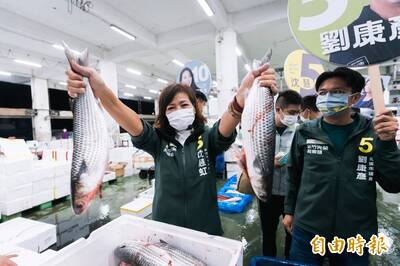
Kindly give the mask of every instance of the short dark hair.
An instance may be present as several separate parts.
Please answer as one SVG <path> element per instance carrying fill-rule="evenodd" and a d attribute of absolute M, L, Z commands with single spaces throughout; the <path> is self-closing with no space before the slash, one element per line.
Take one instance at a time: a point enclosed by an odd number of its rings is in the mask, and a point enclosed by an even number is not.
<path fill-rule="evenodd" d="M 316 105 L 316 101 L 317 97 L 316 95 L 310 95 L 303 97 L 302 102 L 302 108 L 301 106 L 302 111 L 308 109 L 313 112 L 319 112 L 319 110 Z"/>
<path fill-rule="evenodd" d="M 159 98 L 159 112 L 156 118 L 155 122 L 154 127 L 158 129 L 165 134 L 171 136 L 176 136 L 176 130 L 170 126 L 166 113 L 167 107 L 178 93 L 184 93 L 188 95 L 189 99 L 192 104 L 195 111 L 195 119 L 193 124 L 193 128 L 196 129 L 205 124 L 206 120 L 196 103 L 195 91 L 189 87 L 181 84 L 172 84 L 163 89 Z"/>
<path fill-rule="evenodd" d="M 362 91 L 362 90 L 365 86 L 365 80 L 363 76 L 359 73 L 358 72 L 346 67 L 339 67 L 332 71 L 327 71 L 323 73 L 317 78 L 316 85 L 316 91 L 318 92 L 319 89 L 322 83 L 327 80 L 333 78 L 338 78 L 343 80 L 346 84 L 348 86 L 352 88 L 352 93 L 358 93 Z"/>
<path fill-rule="evenodd" d="M 198 90 L 196 90 L 195 95 L 196 95 L 196 99 L 199 100 L 206 102 L 208 102 L 208 100 L 205 94 Z"/>
<path fill-rule="evenodd" d="M 280 93 L 279 93 L 278 97 L 276 101 L 276 106 L 281 108 L 285 108 L 289 105 L 291 104 L 296 105 L 301 105 L 302 103 L 302 99 L 301 95 L 297 92 L 293 90 L 287 90 Z"/>

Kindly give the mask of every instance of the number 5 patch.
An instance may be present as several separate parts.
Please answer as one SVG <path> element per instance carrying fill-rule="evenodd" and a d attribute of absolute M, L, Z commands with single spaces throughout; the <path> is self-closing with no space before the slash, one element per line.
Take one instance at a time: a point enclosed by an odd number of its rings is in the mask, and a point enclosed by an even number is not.
<path fill-rule="evenodd" d="M 373 151 L 373 146 L 372 141 L 373 143 L 373 138 L 369 138 L 370 137 L 366 138 L 362 138 L 360 142 L 359 151 L 365 154 L 370 153 Z"/>

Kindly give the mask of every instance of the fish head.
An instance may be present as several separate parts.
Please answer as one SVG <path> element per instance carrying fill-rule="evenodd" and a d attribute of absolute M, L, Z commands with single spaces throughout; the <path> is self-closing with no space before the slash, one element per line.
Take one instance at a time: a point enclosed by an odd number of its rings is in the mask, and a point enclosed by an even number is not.
<path fill-rule="evenodd" d="M 101 182 L 99 182 L 96 174 L 89 171 L 89 168 L 85 162 L 83 161 L 76 176 L 72 176 L 71 188 L 72 194 L 71 192 L 72 200 L 72 206 L 75 214 L 82 214 L 88 207 L 93 198 L 96 196 L 101 189 Z"/>
<path fill-rule="evenodd" d="M 129 263 L 134 262 L 138 251 L 146 244 L 134 241 L 128 243 L 124 243 L 116 247 L 114 251 L 114 256 L 121 261 L 120 266 L 122 262 L 127 263 L 129 264 L 126 265 L 130 265 Z"/>

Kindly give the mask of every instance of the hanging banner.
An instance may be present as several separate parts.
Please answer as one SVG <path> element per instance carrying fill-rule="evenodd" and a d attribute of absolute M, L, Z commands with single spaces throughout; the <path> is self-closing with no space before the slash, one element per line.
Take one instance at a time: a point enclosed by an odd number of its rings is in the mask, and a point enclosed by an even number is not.
<path fill-rule="evenodd" d="M 210 90 L 212 85 L 212 80 L 211 73 L 207 65 L 199 60 L 193 60 L 188 62 L 179 73 L 177 77 L 177 82 L 184 84 L 191 87 L 196 90 L 199 90 L 207 96 L 208 96 Z"/>
<path fill-rule="evenodd" d="M 289 0 L 288 5 L 288 12 L 289 22 L 293 33 L 298 42 L 310 53 L 326 61 L 341 65 L 354 66 L 362 66 L 380 63 L 400 56 L 400 0 L 359 0 L 355 1 L 345 0 Z"/>
<path fill-rule="evenodd" d="M 315 88 L 315 84 L 316 80 L 320 74 L 324 72 L 324 69 L 319 59 L 309 54 L 303 50 L 296 50 L 291 53 L 287 56 L 284 66 L 284 77 L 287 85 L 289 89 L 294 90 L 300 93 L 303 97 L 308 95 L 312 95 L 316 94 Z"/>
<path fill-rule="evenodd" d="M 368 76 L 364 76 L 365 80 L 365 88 L 361 91 L 361 95 L 360 99 L 357 103 L 353 105 L 353 107 L 358 108 L 363 108 L 374 109 L 372 95 L 370 84 L 370 79 Z M 387 90 L 388 89 L 391 76 L 381 76 L 381 82 L 383 91 Z"/>

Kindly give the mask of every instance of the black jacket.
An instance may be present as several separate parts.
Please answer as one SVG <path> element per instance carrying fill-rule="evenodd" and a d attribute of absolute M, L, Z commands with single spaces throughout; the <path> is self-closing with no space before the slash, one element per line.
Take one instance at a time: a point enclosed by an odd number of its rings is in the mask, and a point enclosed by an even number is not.
<path fill-rule="evenodd" d="M 346 238 L 360 234 L 366 239 L 377 232 L 376 181 L 386 191 L 394 193 L 400 192 L 400 154 L 395 141 L 380 141 L 374 131 L 371 120 L 357 114 L 353 116 L 357 124 L 354 130 L 347 140 L 343 154 L 338 155 L 328 136 L 321 128 L 321 119 L 305 123 L 298 128 L 293 141 L 288 165 L 289 171 L 289 187 L 285 205 L 285 214 L 294 215 L 294 225 L 310 232 L 328 237 L 336 236 Z"/>

